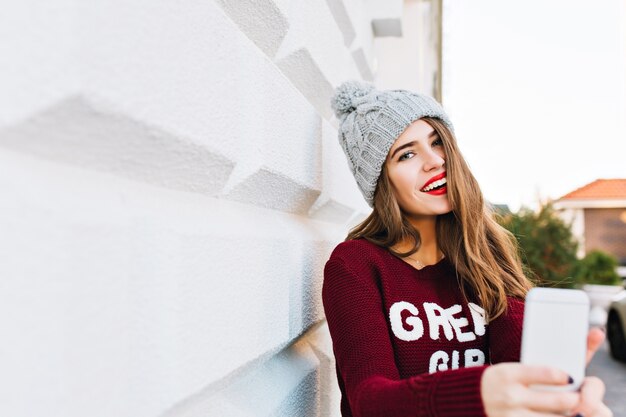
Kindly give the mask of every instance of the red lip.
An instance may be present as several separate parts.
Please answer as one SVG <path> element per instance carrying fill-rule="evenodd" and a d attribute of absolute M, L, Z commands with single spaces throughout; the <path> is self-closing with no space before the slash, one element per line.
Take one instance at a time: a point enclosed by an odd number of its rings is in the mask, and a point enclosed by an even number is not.
<path fill-rule="evenodd" d="M 442 179 L 442 178 L 446 177 L 446 171 L 443 172 L 433 177 L 426 182 L 421 188 L 422 190 L 430 184 L 435 181 Z"/>
<path fill-rule="evenodd" d="M 434 195 L 440 195 L 447 194 L 447 186 L 444 185 L 442 188 L 436 190 L 432 190 L 425 193 L 427 194 Z"/>

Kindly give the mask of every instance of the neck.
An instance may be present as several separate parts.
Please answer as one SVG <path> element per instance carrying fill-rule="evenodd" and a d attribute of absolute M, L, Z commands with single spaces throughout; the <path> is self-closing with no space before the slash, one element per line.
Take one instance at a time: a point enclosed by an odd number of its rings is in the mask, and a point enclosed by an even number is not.
<path fill-rule="evenodd" d="M 411 255 L 412 258 L 420 260 L 424 264 L 428 265 L 437 263 L 440 259 L 442 254 L 438 247 L 436 231 L 437 216 L 424 216 L 426 217 L 414 218 L 410 218 L 409 221 L 414 228 L 419 232 L 421 240 L 420 246 L 417 252 Z M 413 244 L 408 240 L 404 240 L 395 246 L 396 250 L 407 251 Z"/>

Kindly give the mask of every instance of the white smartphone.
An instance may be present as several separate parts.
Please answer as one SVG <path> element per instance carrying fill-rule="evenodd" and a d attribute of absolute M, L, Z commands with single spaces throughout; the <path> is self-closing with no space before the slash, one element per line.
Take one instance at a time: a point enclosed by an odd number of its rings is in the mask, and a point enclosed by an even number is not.
<path fill-rule="evenodd" d="M 551 391 L 569 391 L 578 390 L 585 376 L 585 359 L 587 347 L 587 337 L 589 326 L 589 299 L 586 293 L 580 290 L 545 288 L 533 288 L 527 294 L 525 303 L 521 352 L 521 364 L 550 366 L 563 370 L 571 376 L 574 382 L 565 386 L 541 385 L 532 386 L 532 388 Z"/>

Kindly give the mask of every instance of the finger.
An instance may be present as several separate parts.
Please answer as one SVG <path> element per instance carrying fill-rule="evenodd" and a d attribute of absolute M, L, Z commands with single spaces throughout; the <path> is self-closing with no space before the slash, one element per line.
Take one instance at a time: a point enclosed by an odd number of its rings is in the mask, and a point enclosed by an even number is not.
<path fill-rule="evenodd" d="M 569 383 L 569 375 L 565 372 L 556 368 L 532 365 L 521 365 L 514 370 L 515 374 L 515 379 L 525 385 L 539 384 L 548 385 L 565 385 Z"/>
<path fill-rule="evenodd" d="M 605 340 L 605 334 L 599 327 L 594 327 L 589 330 L 587 339 L 587 343 L 586 364 L 590 364 L 589 363 L 596 352 Z"/>
<path fill-rule="evenodd" d="M 598 377 L 586 377 L 583 381 L 580 391 L 580 402 L 575 411 L 586 416 L 595 416 L 598 410 L 602 409 L 603 403 L 602 403 L 605 392 L 605 385 Z"/>
<path fill-rule="evenodd" d="M 535 391 L 527 389 L 524 396 L 523 403 L 526 407 L 535 411 L 560 413 L 569 412 L 575 408 L 581 402 L 581 395 L 576 392 L 555 392 Z"/>
<path fill-rule="evenodd" d="M 596 377 L 592 376 L 590 377 L 586 377 L 583 381 L 580 392 L 581 396 L 581 400 L 584 402 L 596 399 L 598 403 L 601 403 L 605 393 L 605 385 L 603 381 Z"/>

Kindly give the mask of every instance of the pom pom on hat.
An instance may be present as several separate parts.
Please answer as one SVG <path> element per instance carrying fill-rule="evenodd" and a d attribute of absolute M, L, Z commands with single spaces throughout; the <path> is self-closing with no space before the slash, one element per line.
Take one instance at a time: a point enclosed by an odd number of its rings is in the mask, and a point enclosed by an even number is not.
<path fill-rule="evenodd" d="M 374 90 L 373 85 L 358 81 L 347 81 L 340 85 L 336 90 L 334 95 L 331 100 L 331 106 L 334 111 L 337 118 L 341 118 L 343 115 L 347 114 L 356 109 L 358 99 L 368 95 L 368 94 Z"/>

